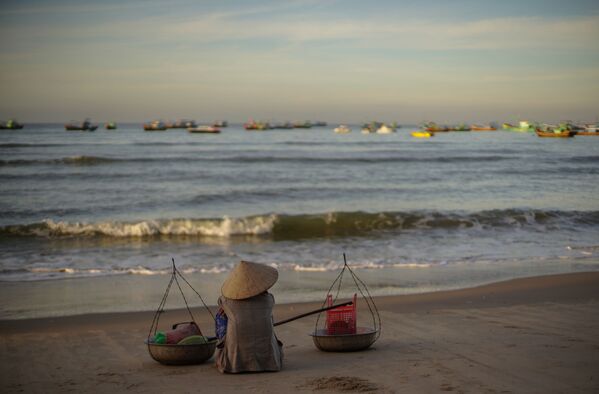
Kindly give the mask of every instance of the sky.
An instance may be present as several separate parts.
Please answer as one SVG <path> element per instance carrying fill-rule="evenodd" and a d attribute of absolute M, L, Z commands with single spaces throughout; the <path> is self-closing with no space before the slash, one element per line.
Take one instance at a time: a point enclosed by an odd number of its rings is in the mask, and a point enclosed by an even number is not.
<path fill-rule="evenodd" d="M 98 122 L 109 120 L 139 122 L 157 118 L 244 121 L 250 118 L 274 120 L 322 120 L 333 122 L 395 121 L 406 124 L 431 120 L 444 123 L 532 120 L 546 122 L 599 120 L 599 1 L 507 0 L 451 0 L 341 1 L 329 0 L 245 1 L 151 1 L 52 1 L 0 1 L 0 119 L 17 118 L 22 122 L 62 122 L 89 117 Z"/>

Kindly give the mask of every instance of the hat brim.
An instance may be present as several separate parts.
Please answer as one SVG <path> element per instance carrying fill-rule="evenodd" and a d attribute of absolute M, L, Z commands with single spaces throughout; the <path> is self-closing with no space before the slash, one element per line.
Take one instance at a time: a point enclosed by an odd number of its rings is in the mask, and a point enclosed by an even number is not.
<path fill-rule="evenodd" d="M 278 279 L 278 272 L 275 268 L 262 264 L 244 261 L 241 261 L 230 273 L 221 287 L 221 294 L 227 298 L 239 300 L 253 297 L 266 291 L 275 284 Z"/>

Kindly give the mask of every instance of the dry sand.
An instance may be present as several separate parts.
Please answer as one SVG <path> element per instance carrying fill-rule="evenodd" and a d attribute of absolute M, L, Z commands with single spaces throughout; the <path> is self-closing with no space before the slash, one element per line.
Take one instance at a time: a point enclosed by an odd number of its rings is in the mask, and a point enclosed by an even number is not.
<path fill-rule="evenodd" d="M 381 339 L 368 351 L 349 353 L 327 353 L 316 350 L 308 333 L 314 329 L 315 317 L 310 317 L 277 327 L 277 334 L 286 346 L 284 371 L 273 373 L 223 375 L 216 370 L 212 361 L 197 366 L 162 366 L 151 359 L 143 343 L 154 313 L 105 314 L 34 320 L 0 321 L 0 392 L 201 392 L 205 393 L 252 392 L 380 392 L 413 393 L 444 392 L 501 393 L 599 392 L 599 272 L 520 279 L 463 290 L 407 296 L 382 297 L 375 299 L 381 314 L 383 330 Z M 280 320 L 321 306 L 308 304 L 277 305 L 274 320 Z M 183 310 L 164 314 L 165 323 L 189 320 Z M 209 334 L 214 331 L 207 312 L 198 310 L 199 323 Z"/>

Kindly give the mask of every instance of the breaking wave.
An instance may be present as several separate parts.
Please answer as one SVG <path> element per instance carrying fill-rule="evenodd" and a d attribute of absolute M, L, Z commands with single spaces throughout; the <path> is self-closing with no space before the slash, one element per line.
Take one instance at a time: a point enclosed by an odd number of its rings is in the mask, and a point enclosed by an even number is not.
<path fill-rule="evenodd" d="M 437 163 L 456 163 L 495 162 L 514 159 L 510 156 L 495 155 L 485 156 L 454 156 L 432 157 L 408 157 L 391 154 L 378 156 L 332 157 L 321 157 L 308 155 L 296 156 L 257 155 L 239 154 L 225 156 L 221 155 L 217 157 L 212 156 L 200 157 L 196 156 L 166 157 L 147 157 L 119 158 L 92 156 L 84 155 L 51 159 L 22 159 L 0 160 L 0 166 L 10 166 L 57 165 L 95 165 L 115 163 L 144 163 L 163 162 L 167 159 L 169 163 L 209 162 L 248 163 L 293 163 L 304 164 L 308 162 L 312 164 L 324 164 L 361 163 L 365 164 L 390 163 L 428 162 Z"/>
<path fill-rule="evenodd" d="M 49 164 L 83 165 L 92 165 L 108 163 L 119 161 L 119 159 L 105 158 L 107 157 L 89 156 L 82 155 L 78 156 L 66 157 L 58 159 L 32 160 L 23 159 L 5 160 L 0 160 L 0 166 L 22 166 L 26 165 Z"/>
<path fill-rule="evenodd" d="M 569 211 L 515 210 L 493 210 L 470 213 L 425 211 L 372 213 L 359 211 L 351 212 L 336 212 L 317 214 L 300 214 L 296 215 L 272 214 L 233 218 L 228 217 L 216 218 L 144 220 L 128 222 L 119 221 L 89 222 L 74 222 L 47 220 L 38 223 L 6 226 L 0 228 L 0 237 L 91 237 L 95 236 L 120 238 L 129 237 L 147 237 L 158 236 L 181 237 L 197 236 L 226 238 L 237 236 L 267 236 L 277 241 L 311 238 L 321 238 L 367 236 L 379 232 L 422 230 L 459 230 L 472 228 L 486 230 L 498 228 L 516 229 L 521 228 L 543 231 L 547 229 L 576 229 L 587 226 L 595 226 L 599 224 L 599 211 Z"/>

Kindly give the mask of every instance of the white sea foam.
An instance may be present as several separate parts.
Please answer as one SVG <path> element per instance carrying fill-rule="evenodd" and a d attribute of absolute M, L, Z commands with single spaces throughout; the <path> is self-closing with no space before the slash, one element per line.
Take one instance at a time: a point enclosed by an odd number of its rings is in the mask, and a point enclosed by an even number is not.
<path fill-rule="evenodd" d="M 397 268 L 428 268 L 434 265 L 435 264 L 429 263 L 396 263 L 392 265 L 392 267 Z"/>
<path fill-rule="evenodd" d="M 35 273 L 63 273 L 72 274 L 78 271 L 74 269 L 69 267 L 60 267 L 56 268 L 42 267 L 35 267 L 37 268 L 33 268 L 29 269 L 30 272 Z"/>
<path fill-rule="evenodd" d="M 136 267 L 127 269 L 126 272 L 130 274 L 139 275 L 161 275 L 165 274 L 170 273 L 170 270 L 152 270 L 144 267 L 138 266 Z"/>
<path fill-rule="evenodd" d="M 227 237 L 237 235 L 261 235 L 271 233 L 278 215 L 270 215 L 241 218 L 235 218 L 225 217 L 221 219 L 198 219 L 148 220 L 137 222 L 124 222 L 112 221 L 92 223 L 78 222 L 68 222 L 48 220 L 44 221 L 45 226 L 33 230 L 37 236 L 62 235 L 70 236 L 93 235 L 101 235 L 115 237 L 139 237 L 161 235 Z"/>
<path fill-rule="evenodd" d="M 330 270 L 332 270 L 328 268 L 323 266 L 304 266 L 296 264 L 293 269 L 294 271 L 305 272 L 325 272 Z"/>
<path fill-rule="evenodd" d="M 336 262 L 329 262 L 322 264 L 294 264 L 292 270 L 300 272 L 324 272 L 341 270 L 343 268 L 343 264 Z M 385 264 L 370 262 L 353 262 L 349 265 L 353 269 L 380 269 L 385 268 L 390 266 Z"/>
<path fill-rule="evenodd" d="M 99 268 L 81 268 L 81 269 L 69 267 L 35 267 L 24 270 L 30 274 L 34 274 L 36 278 L 43 277 L 60 277 L 62 274 L 71 277 L 103 276 L 118 275 L 139 275 L 143 276 L 164 275 L 170 274 L 173 271 L 169 268 L 155 269 L 139 266 L 127 268 L 126 267 L 105 269 Z M 208 274 L 219 274 L 228 271 L 228 268 L 220 266 L 209 267 L 192 267 L 185 268 L 179 270 L 184 274 L 191 274 L 195 273 Z"/>

